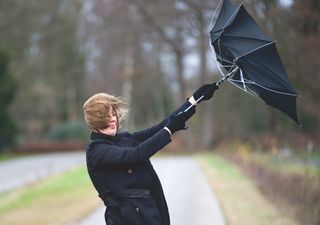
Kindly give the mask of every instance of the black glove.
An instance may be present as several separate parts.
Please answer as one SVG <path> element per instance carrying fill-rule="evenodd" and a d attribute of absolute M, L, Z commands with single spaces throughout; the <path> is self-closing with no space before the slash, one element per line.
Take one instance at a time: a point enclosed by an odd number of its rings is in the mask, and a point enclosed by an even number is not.
<path fill-rule="evenodd" d="M 206 84 L 202 86 L 196 91 L 193 94 L 193 96 L 196 102 L 201 96 L 205 96 L 197 103 L 200 103 L 202 101 L 208 100 L 213 97 L 214 92 L 218 89 L 218 85 L 217 87 L 216 83 L 211 83 L 213 84 Z"/>
<path fill-rule="evenodd" d="M 171 132 L 171 134 L 173 134 L 178 131 L 187 129 L 185 123 L 195 112 L 195 107 L 193 107 L 188 110 L 189 111 L 179 113 L 177 114 L 172 114 L 169 118 L 167 123 L 166 126 Z"/>

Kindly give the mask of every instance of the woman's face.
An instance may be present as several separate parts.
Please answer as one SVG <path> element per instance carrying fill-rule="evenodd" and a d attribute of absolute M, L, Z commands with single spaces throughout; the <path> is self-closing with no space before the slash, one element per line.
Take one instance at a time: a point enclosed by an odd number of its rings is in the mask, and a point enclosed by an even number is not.
<path fill-rule="evenodd" d="M 113 136 L 115 136 L 117 132 L 117 125 L 118 123 L 116 113 L 113 107 L 109 107 L 109 111 L 107 119 L 107 124 L 106 128 L 102 129 L 101 132 L 108 135 Z"/>

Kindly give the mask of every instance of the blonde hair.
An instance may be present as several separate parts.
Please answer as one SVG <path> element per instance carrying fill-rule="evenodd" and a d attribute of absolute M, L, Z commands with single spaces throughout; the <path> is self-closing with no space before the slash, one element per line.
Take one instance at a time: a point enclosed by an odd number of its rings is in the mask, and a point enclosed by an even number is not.
<path fill-rule="evenodd" d="M 104 129 L 107 124 L 107 120 L 110 115 L 108 114 L 111 106 L 114 110 L 117 117 L 118 129 L 120 124 L 120 123 L 125 117 L 128 111 L 128 105 L 124 102 L 118 97 L 113 96 L 106 93 L 97 93 L 89 98 L 83 105 L 84 114 L 84 118 L 88 126 L 92 131 L 99 132 L 100 129 Z"/>

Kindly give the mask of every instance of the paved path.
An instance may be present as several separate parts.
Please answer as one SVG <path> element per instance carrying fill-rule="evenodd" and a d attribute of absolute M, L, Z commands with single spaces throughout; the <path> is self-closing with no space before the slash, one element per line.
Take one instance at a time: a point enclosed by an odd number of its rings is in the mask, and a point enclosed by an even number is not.
<path fill-rule="evenodd" d="M 216 198 L 209 186 L 205 176 L 196 162 L 190 157 L 169 157 L 167 158 L 157 158 L 153 160 L 153 164 L 159 176 L 163 186 L 167 201 L 170 213 L 171 223 L 173 225 L 225 225 L 223 215 Z M 77 225 L 104 225 L 104 208 L 101 207 L 91 215 L 80 223 Z"/>
<path fill-rule="evenodd" d="M 49 175 L 56 174 L 71 168 L 85 163 L 85 152 L 73 152 L 71 153 L 55 153 L 36 155 L 5 161 L 0 163 L 0 193 L 22 186 L 35 181 L 39 179 L 43 178 Z"/>

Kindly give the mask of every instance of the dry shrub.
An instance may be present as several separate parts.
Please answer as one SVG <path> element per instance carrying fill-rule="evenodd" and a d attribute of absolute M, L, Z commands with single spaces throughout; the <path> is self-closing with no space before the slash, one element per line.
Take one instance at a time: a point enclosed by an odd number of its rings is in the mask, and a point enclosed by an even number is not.
<path fill-rule="evenodd" d="M 300 224 L 316 225 L 320 224 L 320 177 L 305 176 L 281 173 L 279 171 L 275 171 L 257 164 L 253 162 L 245 161 L 236 154 L 227 154 L 226 158 L 237 164 L 256 184 L 257 186 L 282 212 L 288 214 L 302 223 Z"/>

